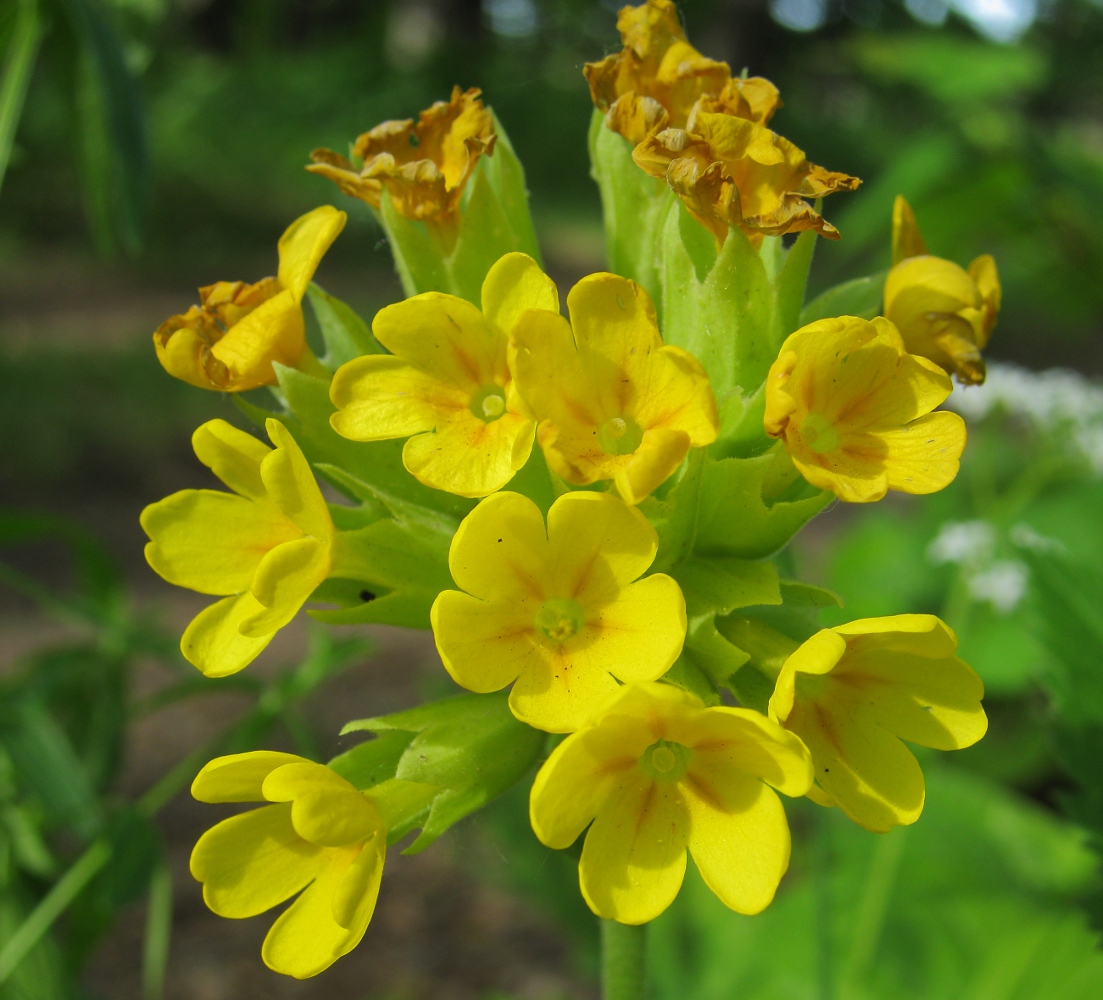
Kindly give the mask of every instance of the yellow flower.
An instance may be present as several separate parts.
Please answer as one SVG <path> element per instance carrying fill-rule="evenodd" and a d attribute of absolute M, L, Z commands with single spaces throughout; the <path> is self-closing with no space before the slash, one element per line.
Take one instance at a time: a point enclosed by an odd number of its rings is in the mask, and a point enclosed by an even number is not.
<path fill-rule="evenodd" d="M 185 314 L 173 316 L 159 327 L 153 336 L 158 359 L 170 374 L 200 388 L 236 392 L 276 383 L 273 361 L 294 368 L 308 358 L 301 301 L 324 254 L 345 225 L 347 214 L 329 206 L 322 206 L 295 220 L 279 240 L 279 275 L 250 285 L 243 282 L 220 282 L 200 289 L 201 306 L 192 306 Z"/>
<path fill-rule="evenodd" d="M 839 234 L 806 199 L 816 199 L 840 191 L 855 190 L 861 181 L 845 174 L 830 171 L 809 162 L 801 149 L 761 124 L 732 114 L 704 110 L 708 102 L 695 110 L 685 128 L 669 128 L 649 134 L 632 152 L 635 162 L 650 175 L 667 181 L 692 215 L 713 233 L 718 246 L 723 244 L 730 226 L 740 226 L 756 244 L 766 235 L 776 236 L 813 229 L 828 238 L 837 239 Z"/>
<path fill-rule="evenodd" d="M 898 330 L 880 316 L 871 322 L 851 316 L 813 322 L 787 337 L 766 381 L 765 430 L 782 439 L 795 465 L 809 482 L 849 502 L 879 501 L 889 489 L 918 494 L 936 492 L 949 484 L 957 473 L 966 435 L 964 423 L 957 414 L 934 410 L 951 392 L 950 378 L 929 359 L 908 354 Z"/>
<path fill-rule="evenodd" d="M 266 801 L 271 804 L 232 816 L 205 832 L 192 851 L 190 867 L 193 877 L 203 884 L 204 902 L 218 915 L 230 918 L 253 917 L 301 893 L 271 926 L 262 946 L 263 961 L 274 971 L 300 979 L 317 975 L 360 943 L 375 908 L 386 852 L 387 830 L 373 801 L 329 768 L 291 754 L 259 751 L 218 758 L 205 766 L 192 784 L 193 797 L 207 803 Z"/>
<path fill-rule="evenodd" d="M 645 4 L 620 9 L 617 25 L 624 45 L 623 50 L 598 62 L 585 64 L 584 70 L 595 106 L 607 114 L 607 124 L 635 145 L 652 129 L 669 125 L 684 126 L 692 106 L 704 94 L 719 95 L 732 78 L 727 64 L 708 59 L 689 44 L 680 23 L 675 5 L 669 0 L 649 0 Z"/>
<path fill-rule="evenodd" d="M 981 351 L 986 345 L 1000 313 L 1001 289 L 995 261 L 990 255 L 978 256 L 966 270 L 951 261 L 929 255 L 910 207 L 899 195 L 894 206 L 893 227 L 893 267 L 886 280 L 884 295 L 884 315 L 897 325 L 910 352 L 927 358 L 956 375 L 962 384 L 980 384 L 985 380 L 986 370 Z"/>
<path fill-rule="evenodd" d="M 582 894 L 596 915 L 628 924 L 641 924 L 656 918 L 676 897 L 685 875 L 687 847 L 708 887 L 731 909 L 747 914 L 759 913 L 770 903 L 789 862 L 790 838 L 784 810 L 772 787 L 789 796 L 805 795 L 812 781 L 812 765 L 803 743 L 760 714 L 743 708 L 707 707 L 695 696 L 670 685 L 654 683 L 623 687 L 585 728 L 566 738 L 553 752 L 536 777 L 530 796 L 530 819 L 536 835 L 547 847 L 566 849 L 592 821 L 583 846 L 579 869 Z"/>
<path fill-rule="evenodd" d="M 770 715 L 805 742 L 813 757 L 818 787 L 810 795 L 823 804 L 836 803 L 850 818 L 869 830 L 884 832 L 896 825 L 910 824 L 920 816 L 924 801 L 924 780 L 918 762 L 901 740 L 942 750 L 960 749 L 978 741 L 987 730 L 987 718 L 980 704 L 984 685 L 971 668 L 955 655 L 957 640 L 950 628 L 933 615 L 910 615 L 860 620 L 819 632 L 798 648 L 783 665 L 770 704 Z"/>
<path fill-rule="evenodd" d="M 482 288 L 483 312 L 459 297 L 435 292 L 424 293 L 380 310 L 373 322 L 373 334 L 393 355 L 364 356 L 343 365 L 332 381 L 331 398 L 338 411 L 330 419 L 339 434 L 356 441 L 373 441 L 409 436 L 402 453 L 405 468 L 425 485 L 469 497 L 482 497 L 504 486 L 529 458 L 535 424 L 517 399 L 507 357 L 508 336 L 518 317 L 528 308 L 558 312 L 558 296 L 553 282 L 523 253 L 510 253 L 499 259 L 488 273 Z"/>
<path fill-rule="evenodd" d="M 140 523 L 151 540 L 144 549 L 149 566 L 170 583 L 223 598 L 199 613 L 186 629 L 180 642 L 183 655 L 207 676 L 224 676 L 241 670 L 265 648 L 277 631 L 291 620 L 316 587 L 329 576 L 334 528 L 328 508 L 305 458 L 286 427 L 270 418 L 266 427 L 274 449 L 219 419 L 200 426 L 191 438 L 196 455 L 233 493 L 210 490 L 183 490 L 143 509 Z"/>
<path fill-rule="evenodd" d="M 616 681 L 654 681 L 669 669 L 681 651 L 687 625 L 684 600 L 677 582 L 662 573 L 638 579 L 650 567 L 657 550 L 657 533 L 640 513 L 610 494 L 571 492 L 557 499 L 548 513 L 547 530 L 538 506 L 524 496 L 503 491 L 483 500 L 462 522 L 452 542 L 449 557 L 451 574 L 462 591 L 443 591 L 432 605 L 431 620 L 437 647 L 447 671 L 459 685 L 480 693 L 498 690 L 516 680 L 508 701 L 515 717 L 537 728 L 557 733 L 576 730 L 617 687 Z"/>
<path fill-rule="evenodd" d="M 717 439 L 718 412 L 707 375 L 698 360 L 681 348 L 663 345 L 656 322 L 654 307 L 646 291 L 630 280 L 600 272 L 580 280 L 567 296 L 571 323 L 554 311 L 525 312 L 513 330 L 513 369 L 519 391 L 539 423 L 538 437 L 549 465 L 561 478 L 578 485 L 612 479 L 625 502 L 636 505 L 675 471 L 691 447 L 703 447 Z"/>
<path fill-rule="evenodd" d="M 362 165 L 359 169 L 347 158 L 327 149 L 317 149 L 310 155 L 314 163 L 305 169 L 334 180 L 343 191 L 379 209 L 382 192 L 385 186 L 397 212 L 407 219 L 432 223 L 447 223 L 457 214 L 464 189 L 482 155 L 492 155 L 496 137 L 492 115 L 479 100 L 480 90 L 473 88 L 464 92 L 455 86 L 449 102 L 439 101 L 421 113 L 418 120 L 386 121 L 358 137 L 352 149 L 353 158 Z"/>

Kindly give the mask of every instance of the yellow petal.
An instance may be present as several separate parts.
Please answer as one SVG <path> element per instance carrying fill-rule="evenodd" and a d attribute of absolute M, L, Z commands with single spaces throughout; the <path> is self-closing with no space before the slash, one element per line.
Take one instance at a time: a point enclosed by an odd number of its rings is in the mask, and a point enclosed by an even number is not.
<path fill-rule="evenodd" d="M 507 601 L 525 593 L 541 601 L 545 598 L 543 587 L 547 572 L 548 543 L 542 514 L 534 502 L 519 494 L 502 491 L 486 498 L 462 521 L 452 540 L 449 555 L 449 569 L 457 585 L 469 594 L 489 602 Z"/>
<path fill-rule="evenodd" d="M 966 442 L 966 428 L 963 420 L 958 414 L 940 410 L 915 420 L 905 427 L 879 434 L 886 447 L 885 464 L 889 488 L 913 494 L 927 494 L 941 490 L 954 481 L 960 466 L 960 458 Z"/>
<path fill-rule="evenodd" d="M 290 291 L 296 302 L 301 301 L 323 256 L 344 227 L 347 220 L 346 213 L 328 205 L 317 208 L 295 220 L 282 235 L 278 243 L 279 259 L 278 277 L 282 287 Z"/>
<path fill-rule="evenodd" d="M 769 905 L 788 866 L 790 854 L 790 834 L 784 810 L 777 795 L 758 780 L 744 776 L 728 780 L 724 785 L 689 784 L 685 795 L 690 821 L 689 850 L 706 884 L 729 908 L 744 914 L 757 914 Z"/>
<path fill-rule="evenodd" d="M 693 447 L 704 447 L 716 440 L 719 424 L 718 410 L 707 374 L 699 361 L 686 351 L 675 346 L 666 346 L 652 355 L 650 370 L 647 376 L 648 392 L 640 394 L 634 414 L 641 427 L 645 429 L 658 428 L 679 430 L 687 433 Z"/>
<path fill-rule="evenodd" d="M 290 367 L 298 364 L 305 348 L 304 323 L 301 307 L 290 291 L 284 291 L 260 305 L 231 327 L 221 339 L 210 348 L 210 355 L 225 368 L 224 380 L 217 386 L 225 391 L 244 391 L 264 385 L 275 384 L 277 380 L 272 365 L 274 361 Z M 207 366 L 208 375 L 212 374 L 212 366 Z"/>
<path fill-rule="evenodd" d="M 188 314 L 170 319 L 154 333 L 155 350 L 159 361 L 170 375 L 196 387 L 206 389 L 222 389 L 221 381 L 216 377 L 225 372 L 209 372 L 206 362 L 209 358 L 210 342 L 190 323 L 203 321 L 195 314 L 201 311 L 194 305 Z"/>
<path fill-rule="evenodd" d="M 575 338 L 581 355 L 592 355 L 618 376 L 633 381 L 646 379 L 650 369 L 650 355 L 662 348 L 654 306 L 649 295 L 643 288 L 631 280 L 610 273 L 598 273 L 587 276 L 574 285 L 568 295 L 567 302 Z"/>
<path fill-rule="evenodd" d="M 469 690 L 481 693 L 499 690 L 515 680 L 520 672 L 542 658 L 534 643 L 534 619 L 540 604 L 525 600 L 490 603 L 457 591 L 442 591 L 434 601 L 430 616 L 437 649 L 445 667 L 456 683 Z"/>
<path fill-rule="evenodd" d="M 797 673 L 819 675 L 831 672 L 847 652 L 847 643 L 837 629 L 822 629 L 803 643 L 784 663 L 769 703 L 769 715 L 771 719 L 783 722 L 787 720 L 793 708 Z"/>
<path fill-rule="evenodd" d="M 531 419 L 509 412 L 487 423 L 467 410 L 459 412 L 449 421 L 442 421 L 435 431 L 410 438 L 403 449 L 403 463 L 408 472 L 425 485 L 470 498 L 484 497 L 502 488 L 525 463 L 530 453 L 535 427 Z"/>
<path fill-rule="evenodd" d="M 690 449 L 690 438 L 686 432 L 679 430 L 656 429 L 645 431 L 640 447 L 632 454 L 628 463 L 616 472 L 615 479 L 618 491 L 626 503 L 637 504 L 644 499 L 676 470 Z"/>
<path fill-rule="evenodd" d="M 586 632 L 592 641 L 574 652 L 573 659 L 577 670 L 606 670 L 625 683 L 637 683 L 657 680 L 670 668 L 681 653 L 687 626 L 684 596 L 677 582 L 664 574 L 654 574 L 624 588 L 615 600 L 601 606 L 589 619 Z"/>
<path fill-rule="evenodd" d="M 549 566 L 549 582 L 556 596 L 568 596 L 586 605 L 614 600 L 624 586 L 641 576 L 654 560 L 658 545 L 656 531 L 642 514 L 613 495 L 589 492 L 572 492 L 558 498 L 548 512 Z"/>
<path fill-rule="evenodd" d="M 339 410 L 330 417 L 331 426 L 342 435 L 356 441 L 375 441 L 404 437 L 432 430 L 442 418 L 449 419 L 467 409 L 470 396 L 467 392 L 440 381 L 392 355 L 372 355 L 355 359 L 342 366 L 334 376 L 330 389 L 331 400 Z"/>
<path fill-rule="evenodd" d="M 809 748 L 814 760 L 817 781 L 847 816 L 860 825 L 875 832 L 886 832 L 895 825 L 907 825 L 918 819 L 923 807 L 925 792 L 922 772 L 915 758 L 899 739 L 872 721 L 866 722 L 853 716 L 846 705 L 831 699 L 821 698 L 814 702 L 806 702 L 798 698 L 785 726 L 797 734 Z"/>
<path fill-rule="evenodd" d="M 686 846 L 690 824 L 682 792 L 675 783 L 655 783 L 640 771 L 629 779 L 603 804 L 585 839 L 579 867 L 581 891 L 590 908 L 601 917 L 629 924 L 642 924 L 654 919 L 670 905 L 681 887 L 686 867 Z"/>
<path fill-rule="evenodd" d="M 200 801 L 209 803 L 263 801 L 262 786 L 265 778 L 277 768 L 286 764 L 303 762 L 304 758 L 289 753 L 261 750 L 219 757 L 206 764 L 192 782 L 191 795 Z"/>
<path fill-rule="evenodd" d="M 489 270 L 482 286 L 482 311 L 487 321 L 501 333 L 508 335 L 522 313 L 530 309 L 541 309 L 559 313 L 558 293 L 554 283 L 530 256 L 516 252 L 502 256 Z"/>
<path fill-rule="evenodd" d="M 204 901 L 212 911 L 223 917 L 244 918 L 257 915 L 284 901 L 307 885 L 315 876 L 324 862 L 319 850 L 301 839 L 290 824 L 290 806 L 281 804 L 262 807 L 239 814 L 219 823 L 201 836 L 191 854 L 190 869 L 194 878 L 203 884 Z"/>
<path fill-rule="evenodd" d="M 674 716 L 668 725 L 666 738 L 689 747 L 693 752 L 688 773 L 690 781 L 702 787 L 719 789 L 743 775 L 764 781 L 790 797 L 805 795 L 814 779 L 810 754 L 799 738 L 759 713 L 746 709 L 716 706 L 682 717 Z"/>
<path fill-rule="evenodd" d="M 853 652 L 867 652 L 883 649 L 896 649 L 934 658 L 954 655 L 957 647 L 957 637 L 951 628 L 937 616 L 926 614 L 903 614 L 899 615 L 859 619 L 835 627 L 831 630 L 846 638 L 847 648 Z"/>
<path fill-rule="evenodd" d="M 556 849 L 564 849 L 574 842 L 626 775 L 638 771 L 637 758 L 652 741 L 649 732 L 638 720 L 622 716 L 598 727 L 570 735 L 553 751 L 536 776 L 530 794 L 530 819 L 534 831 L 543 844 Z"/>
<path fill-rule="evenodd" d="M 263 796 L 270 801 L 279 802 L 293 801 L 291 819 L 296 832 L 306 841 L 323 847 L 340 847 L 364 842 L 382 830 L 382 823 L 374 804 L 346 780 L 324 765 L 306 761 L 290 763 L 273 770 L 263 781 Z"/>
<path fill-rule="evenodd" d="M 208 677 L 221 677 L 236 673 L 255 659 L 271 640 L 275 631 L 256 637 L 247 637 L 239 630 L 243 622 L 265 610 L 248 591 L 240 595 L 226 597 L 205 609 L 196 616 L 183 633 L 180 646 L 185 658 Z"/>
<path fill-rule="evenodd" d="M 196 455 L 222 482 L 241 496 L 260 501 L 268 501 L 268 495 L 260 475 L 260 465 L 272 449 L 252 435 L 241 430 L 220 419 L 215 419 L 202 424 L 192 435 L 192 446 Z"/>
<path fill-rule="evenodd" d="M 243 618 L 239 626 L 242 636 L 257 638 L 272 634 L 292 619 L 314 590 L 328 576 L 331 565 L 328 546 L 311 537 L 303 537 L 277 546 L 264 556 L 253 578 L 251 592 L 259 606 L 253 615 Z"/>
<path fill-rule="evenodd" d="M 253 501 L 237 495 L 207 490 L 183 490 L 147 507 L 142 511 L 140 523 L 151 540 L 145 548 L 146 559 L 155 572 L 171 583 L 207 594 L 227 595 L 240 593 L 248 587 L 264 555 L 281 544 L 301 536 L 301 532 L 270 503 Z"/>
<path fill-rule="evenodd" d="M 332 536 L 333 528 L 328 509 L 309 464 L 295 440 L 285 426 L 277 420 L 269 418 L 266 423 L 267 432 L 276 449 L 265 458 L 261 465 L 261 477 L 272 500 L 303 532 L 318 539 L 327 539 Z"/>
<path fill-rule="evenodd" d="M 903 196 L 897 195 L 894 204 L 892 222 L 892 258 L 894 265 L 907 258 L 927 255 L 928 251 L 920 231 L 913 211 Z"/>
<path fill-rule="evenodd" d="M 300 979 L 308 978 L 322 972 L 359 943 L 367 926 L 345 929 L 334 919 L 334 900 L 343 877 L 359 851 L 353 848 L 330 849 L 325 850 L 326 863 L 315 880 L 275 922 L 269 931 L 262 946 L 262 957 L 266 965 L 274 971 Z"/>
<path fill-rule="evenodd" d="M 616 693 L 618 686 L 606 666 L 596 665 L 584 656 L 578 656 L 578 650 L 589 640 L 585 634 L 557 646 L 550 645 L 541 650 L 541 655 L 528 660 L 511 691 L 509 701 L 510 709 L 517 718 L 536 728 L 549 732 L 573 732 L 588 724 L 595 710 Z"/>
<path fill-rule="evenodd" d="M 455 296 L 434 292 L 427 292 L 386 307 L 376 314 L 372 326 L 374 335 L 388 350 L 438 381 L 473 393 L 481 387 L 504 378 L 506 345 L 505 336 L 493 330 L 476 307 Z"/>
<path fill-rule="evenodd" d="M 335 890 L 333 900 L 333 917 L 337 924 L 355 933 L 362 933 L 369 923 L 377 901 L 384 865 L 386 850 L 386 835 L 381 829 L 364 846 L 357 858 L 348 866 Z"/>

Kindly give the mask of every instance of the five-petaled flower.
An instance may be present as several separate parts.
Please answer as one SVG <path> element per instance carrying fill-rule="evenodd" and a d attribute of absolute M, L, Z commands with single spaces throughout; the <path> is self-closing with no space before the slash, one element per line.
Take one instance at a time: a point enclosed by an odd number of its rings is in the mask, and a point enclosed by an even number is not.
<path fill-rule="evenodd" d="M 232 492 L 185 489 L 143 509 L 140 523 L 151 540 L 144 550 L 149 566 L 170 583 L 211 595 L 227 595 L 198 614 L 185 631 L 180 644 L 184 656 L 207 676 L 224 676 L 243 669 L 268 645 L 276 631 L 288 623 L 331 570 L 334 528 L 329 511 L 308 463 L 288 430 L 279 421 L 268 419 L 267 430 L 275 449 L 221 420 L 212 420 L 196 430 L 191 441 L 196 454 Z"/>
<path fill-rule="evenodd" d="M 507 358 L 509 334 L 520 315 L 529 309 L 548 310 L 558 316 L 558 295 L 553 282 L 523 253 L 509 253 L 498 260 L 488 273 L 482 288 L 482 311 L 459 297 L 430 291 L 381 309 L 373 321 L 374 336 L 394 354 L 365 356 L 347 363 L 334 376 L 330 395 L 338 411 L 331 416 L 332 426 L 342 435 L 358 442 L 408 437 L 402 453 L 405 468 L 425 485 L 469 497 L 482 497 L 504 486 L 528 459 L 536 426 L 517 398 Z"/>
<path fill-rule="evenodd" d="M 324 254 L 345 225 L 346 214 L 330 206 L 322 206 L 298 218 L 285 232 L 278 243 L 279 261 L 278 274 L 253 284 L 225 281 L 199 289 L 202 305 L 191 307 L 187 313 L 171 317 L 154 332 L 153 339 L 158 359 L 170 374 L 200 388 L 238 392 L 276 383 L 274 361 L 293 368 L 312 358 L 306 345 L 301 301 Z"/>
<path fill-rule="evenodd" d="M 639 579 L 653 561 L 658 545 L 656 532 L 639 512 L 613 495 L 578 491 L 561 496 L 549 510 L 546 529 L 540 509 L 525 496 L 503 491 L 484 500 L 462 522 L 452 542 L 448 564 L 459 591 L 444 590 L 434 602 L 430 617 L 437 647 L 446 668 L 458 684 L 477 692 L 496 691 L 515 681 L 508 703 L 515 716 L 529 725 L 552 732 L 573 732 L 617 687 L 617 681 L 653 681 L 667 671 L 681 652 L 687 625 L 684 599 L 676 581 L 662 573 Z"/>
<path fill-rule="evenodd" d="M 981 352 L 986 345 L 1000 313 L 1001 289 L 995 261 L 990 255 L 977 256 L 966 270 L 951 261 L 929 255 L 912 211 L 903 197 L 898 196 L 894 205 L 893 222 L 893 266 L 886 279 L 884 294 L 884 315 L 898 327 L 909 352 L 928 358 L 956 376 L 964 384 L 981 384 L 987 371 Z"/>
<path fill-rule="evenodd" d="M 812 763 L 802 742 L 760 713 L 738 707 L 706 707 L 696 696 L 670 685 L 654 683 L 625 686 L 581 730 L 566 738 L 553 752 L 536 777 L 530 796 L 530 819 L 538 838 L 550 848 L 565 849 L 589 826 L 579 864 L 581 890 L 590 908 L 601 917 L 637 925 L 654 919 L 673 902 L 684 879 L 687 848 L 707 885 L 731 909 L 748 914 L 760 913 L 771 901 L 790 858 L 790 836 L 784 810 L 774 788 L 789 796 L 804 796 L 812 783 Z"/>
<path fill-rule="evenodd" d="M 275 921 L 262 944 L 262 959 L 272 970 L 301 979 L 316 975 L 358 945 L 375 909 L 386 851 L 387 831 L 378 809 L 369 797 L 328 767 L 288 753 L 258 751 L 217 758 L 206 765 L 193 782 L 192 795 L 207 803 L 270 802 L 216 824 L 199 839 L 191 855 L 191 874 L 202 884 L 206 905 L 222 917 L 243 918 L 259 915 L 299 893 L 298 898 Z"/>
<path fill-rule="evenodd" d="M 896 326 L 880 317 L 870 322 L 851 316 L 810 323 L 787 338 L 766 379 L 765 428 L 768 434 L 782 439 L 795 465 L 808 481 L 848 502 L 879 501 L 889 489 L 918 494 L 932 493 L 946 487 L 956 476 L 966 435 L 963 419 L 947 411 L 930 412 L 948 397 L 953 385 L 943 370 L 926 358 L 908 354 Z"/>
<path fill-rule="evenodd" d="M 718 431 L 717 407 L 707 375 L 699 362 L 683 349 L 662 343 L 651 298 L 638 284 L 610 273 L 597 273 L 580 280 L 568 295 L 570 322 L 557 312 L 535 309 L 523 314 L 513 330 L 513 370 L 519 392 L 539 423 L 538 438 L 550 468 L 568 482 L 581 485 L 611 479 L 626 502 L 636 505 L 675 471 L 691 447 L 703 447 L 715 441 Z"/>
<path fill-rule="evenodd" d="M 883 618 L 864 619 L 818 632 L 791 654 L 781 670 L 770 704 L 770 716 L 801 738 L 813 756 L 817 784 L 809 796 L 824 805 L 837 804 L 853 821 L 870 830 L 881 832 L 916 821 L 924 805 L 924 780 L 919 764 L 902 740 L 942 750 L 960 749 L 976 743 L 986 732 L 988 721 L 981 705 L 983 682 L 956 653 L 957 637 L 942 621 L 932 615 L 910 614 Z"/>
<path fill-rule="evenodd" d="M 802 149 L 757 122 L 728 113 L 707 110 L 705 101 L 692 113 L 685 128 L 669 128 L 649 134 L 633 151 L 634 161 L 651 176 L 665 179 L 693 216 L 712 232 L 718 246 L 723 244 L 731 226 L 740 227 L 757 245 L 763 238 L 812 229 L 833 240 L 840 235 L 807 200 L 857 188 L 861 181 L 843 173 L 829 171 L 808 161 Z"/>
<path fill-rule="evenodd" d="M 438 101 L 419 115 L 419 120 L 385 121 L 357 138 L 351 153 L 359 165 L 328 149 L 317 149 L 311 154 L 312 164 L 305 169 L 334 180 L 343 191 L 379 209 L 384 188 L 398 213 L 408 219 L 446 226 L 458 213 L 464 189 L 482 155 L 492 155 L 496 137 L 493 117 L 479 99 L 480 91 L 474 87 L 465 92 L 455 87 L 448 102 Z"/>

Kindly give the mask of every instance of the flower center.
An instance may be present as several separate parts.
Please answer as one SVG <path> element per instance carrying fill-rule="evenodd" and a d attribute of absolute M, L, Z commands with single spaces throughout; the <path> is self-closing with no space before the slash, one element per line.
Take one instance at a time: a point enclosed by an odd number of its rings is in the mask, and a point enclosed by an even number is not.
<path fill-rule="evenodd" d="M 605 453 L 616 455 L 626 455 L 635 452 L 642 442 L 643 433 L 639 425 L 631 417 L 615 416 L 604 422 L 598 430 L 598 443 Z"/>
<path fill-rule="evenodd" d="M 687 747 L 679 743 L 660 739 L 646 749 L 639 759 L 640 766 L 653 779 L 661 781 L 677 781 L 684 777 L 693 752 Z"/>
<path fill-rule="evenodd" d="M 480 388 L 470 399 L 469 408 L 475 416 L 487 423 L 493 422 L 502 416 L 506 410 L 505 390 L 494 383 Z"/>
<path fill-rule="evenodd" d="M 822 414 L 814 411 L 809 412 L 801 424 L 799 434 L 802 442 L 815 453 L 822 454 L 837 450 L 840 444 L 840 435 L 835 424 Z"/>
<path fill-rule="evenodd" d="M 586 621 L 581 604 L 569 598 L 552 598 L 545 601 L 540 608 L 535 619 L 535 626 L 542 635 L 554 642 L 562 642 L 576 635 Z"/>

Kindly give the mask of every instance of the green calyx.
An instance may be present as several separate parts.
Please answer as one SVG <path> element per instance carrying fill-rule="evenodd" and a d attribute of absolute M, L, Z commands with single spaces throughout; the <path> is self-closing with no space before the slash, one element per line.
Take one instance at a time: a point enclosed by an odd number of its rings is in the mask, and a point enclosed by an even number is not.
<path fill-rule="evenodd" d="M 563 642 L 575 636 L 586 622 L 582 607 L 578 602 L 568 598 L 550 598 L 543 603 L 535 618 L 535 626 L 544 637 L 554 642 Z"/>
<path fill-rule="evenodd" d="M 679 743 L 660 739 L 645 750 L 639 759 L 639 764 L 648 775 L 655 780 L 670 782 L 681 780 L 685 776 L 693 752 L 687 747 Z"/>
<path fill-rule="evenodd" d="M 471 398 L 469 405 L 471 412 L 477 417 L 487 423 L 491 423 L 503 416 L 506 410 L 505 390 L 500 386 L 492 384 L 480 388 Z"/>
<path fill-rule="evenodd" d="M 630 417 L 624 416 L 617 416 L 605 421 L 598 430 L 598 443 L 606 454 L 625 455 L 635 452 L 642 442 L 643 433 L 638 423 Z"/>

